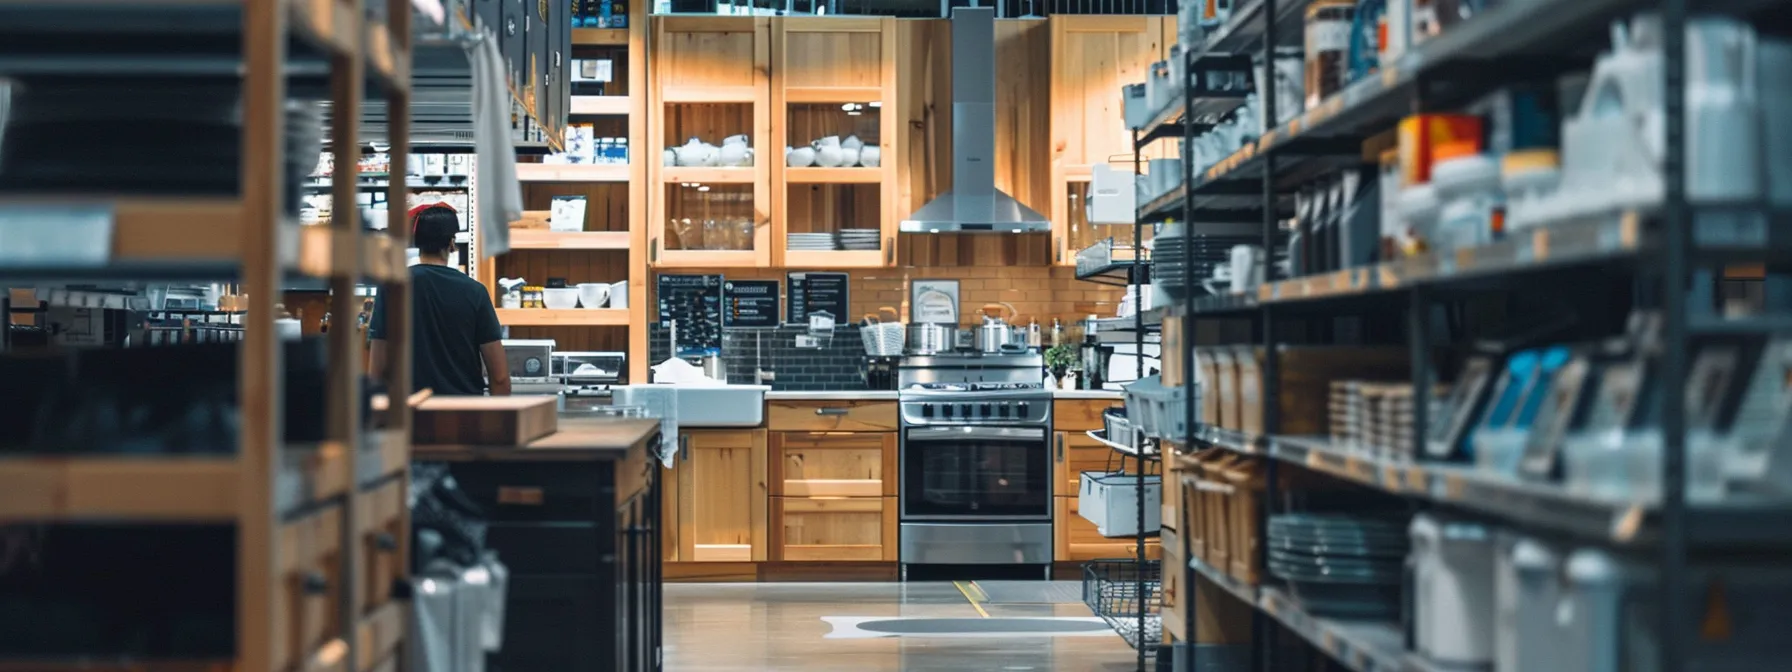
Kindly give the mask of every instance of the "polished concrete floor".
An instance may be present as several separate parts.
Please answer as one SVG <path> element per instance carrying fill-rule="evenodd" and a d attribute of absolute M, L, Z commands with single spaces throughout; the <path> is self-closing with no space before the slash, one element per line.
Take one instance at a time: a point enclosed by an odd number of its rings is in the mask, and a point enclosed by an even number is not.
<path fill-rule="evenodd" d="M 975 588 L 943 581 L 939 583 L 855 583 L 667 584 L 664 608 L 667 639 L 665 669 L 675 672 L 726 672 L 772 670 L 798 672 L 930 672 L 1033 671 L 1116 672 L 1135 669 L 1135 653 L 1118 635 L 958 637 L 916 635 L 864 638 L 826 638 L 835 629 L 823 617 L 929 617 L 979 619 L 988 618 L 1091 617 L 1090 609 L 1079 603 L 1017 604 L 983 601 Z M 1061 599 L 1065 591 L 1041 591 L 1041 603 Z"/>

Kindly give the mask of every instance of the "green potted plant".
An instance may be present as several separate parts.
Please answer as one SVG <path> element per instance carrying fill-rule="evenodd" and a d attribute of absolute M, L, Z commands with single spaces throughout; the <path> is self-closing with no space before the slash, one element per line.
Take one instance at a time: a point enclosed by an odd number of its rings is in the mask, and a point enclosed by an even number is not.
<path fill-rule="evenodd" d="M 1055 380 L 1062 380 L 1068 372 L 1074 368 L 1078 361 L 1077 348 L 1068 344 L 1059 344 L 1051 347 L 1045 351 L 1044 356 L 1045 366 Z"/>

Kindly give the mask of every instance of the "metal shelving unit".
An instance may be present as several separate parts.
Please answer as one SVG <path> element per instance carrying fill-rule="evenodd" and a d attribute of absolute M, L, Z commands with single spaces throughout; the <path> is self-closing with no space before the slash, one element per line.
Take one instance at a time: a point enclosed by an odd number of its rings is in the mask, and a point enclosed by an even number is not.
<path fill-rule="evenodd" d="M 1278 468 L 1288 463 L 1408 500 L 1410 506 L 1436 506 L 1503 521 L 1518 528 L 1651 556 L 1658 572 L 1654 632 L 1661 670 L 1685 670 L 1696 629 L 1686 569 L 1692 549 L 1784 550 L 1792 537 L 1792 504 L 1737 501 L 1697 507 L 1686 499 L 1686 410 L 1683 404 L 1693 334 L 1786 332 L 1792 321 L 1779 316 L 1727 320 L 1683 288 L 1712 288 L 1711 266 L 1748 260 L 1768 262 L 1768 301 L 1784 299 L 1785 287 L 1773 271 L 1792 254 L 1792 214 L 1754 203 L 1706 204 L 1690 202 L 1686 193 L 1685 34 L 1678 29 L 1663 32 L 1666 110 L 1665 200 L 1657 207 L 1584 215 L 1530 229 L 1488 245 L 1265 283 L 1246 293 L 1187 297 L 1162 312 L 1163 321 L 1184 320 L 1186 335 L 1198 319 L 1247 320 L 1253 328 L 1248 342 L 1262 346 L 1261 436 L 1201 426 L 1193 403 L 1187 419 L 1196 434 L 1175 452 L 1218 449 L 1265 457 L 1266 502 L 1280 502 Z M 1427 390 L 1438 377 L 1429 351 L 1444 326 L 1432 317 L 1434 307 L 1464 296 L 1513 292 L 1518 283 L 1582 277 L 1595 270 L 1632 279 L 1635 301 L 1664 315 L 1658 387 L 1670 391 L 1661 405 L 1663 491 L 1659 502 L 1645 504 L 1588 497 L 1559 484 L 1499 478 L 1455 464 L 1380 460 L 1325 438 L 1279 435 L 1280 344 L 1300 341 L 1285 334 L 1291 319 L 1365 317 L 1389 307 L 1406 314 L 1403 331 L 1411 357 L 1410 386 Z M 1690 10 L 1751 15 L 1779 12 L 1756 26 L 1785 28 L 1785 5 L 1764 0 L 1691 3 L 1686 0 L 1507 0 L 1424 42 L 1198 173 L 1184 153 L 1184 184 L 1140 206 L 1140 221 L 1183 220 L 1186 246 L 1199 222 L 1248 210 L 1260 215 L 1264 250 L 1272 252 L 1286 198 L 1303 182 L 1337 169 L 1362 167 L 1361 145 L 1411 113 L 1453 109 L 1506 84 L 1584 69 L 1589 48 L 1602 43 L 1609 20 L 1640 11 L 1658 11 L 1665 26 L 1684 26 Z M 1400 624 L 1336 621 L 1314 616 L 1276 586 L 1248 586 L 1194 558 L 1183 570 L 1188 586 L 1199 576 L 1254 608 L 1252 670 L 1277 669 L 1271 634 L 1287 628 L 1345 668 L 1361 672 L 1429 670 L 1431 665 L 1405 650 Z M 1297 28 L 1305 0 L 1244 0 L 1189 60 L 1251 52 L 1272 63 L 1279 37 Z M 1192 142 L 1197 125 L 1178 123 L 1198 102 L 1186 96 L 1181 106 L 1159 113 L 1134 139 L 1159 138 L 1174 125 Z M 1411 432 L 1428 436 L 1427 404 L 1414 404 Z M 1198 643 L 1195 619 L 1189 618 L 1177 640 Z M 1275 96 L 1263 96 L 1262 117 L 1276 120 Z M 1183 358 L 1185 381 L 1196 381 L 1192 352 Z"/>

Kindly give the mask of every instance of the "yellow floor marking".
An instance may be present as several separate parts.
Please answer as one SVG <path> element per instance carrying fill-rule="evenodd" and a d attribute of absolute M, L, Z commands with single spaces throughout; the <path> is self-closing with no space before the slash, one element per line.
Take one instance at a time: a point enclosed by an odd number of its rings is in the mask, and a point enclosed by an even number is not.
<path fill-rule="evenodd" d="M 972 596 L 970 591 L 975 588 L 974 585 L 964 581 L 955 581 L 953 584 L 977 612 L 982 618 L 989 618 L 989 614 L 981 605 L 977 599 Z M 981 593 L 980 588 L 977 592 Z"/>

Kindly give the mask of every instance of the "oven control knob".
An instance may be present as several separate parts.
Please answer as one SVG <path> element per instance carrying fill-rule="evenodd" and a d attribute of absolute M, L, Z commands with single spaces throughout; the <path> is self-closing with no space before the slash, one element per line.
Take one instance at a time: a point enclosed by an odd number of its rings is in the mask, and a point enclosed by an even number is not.
<path fill-rule="evenodd" d="M 935 406 L 931 404 L 919 404 L 920 415 L 924 418 L 932 418 L 935 414 Z"/>
<path fill-rule="evenodd" d="M 988 403 L 981 403 L 979 410 L 979 414 L 985 418 L 992 417 L 994 414 L 992 410 L 992 404 Z"/>
<path fill-rule="evenodd" d="M 1010 404 L 999 404 L 994 407 L 997 417 L 1006 418 L 1010 415 Z"/>
<path fill-rule="evenodd" d="M 954 414 L 954 406 L 951 404 L 940 404 L 940 416 L 947 418 L 951 418 Z"/>
<path fill-rule="evenodd" d="M 969 404 L 957 404 L 957 412 L 960 418 L 965 419 L 970 419 L 972 416 L 972 406 Z"/>
<path fill-rule="evenodd" d="M 1015 414 L 1016 418 L 1024 419 L 1030 417 L 1030 402 L 1017 402 L 1015 409 Z"/>

